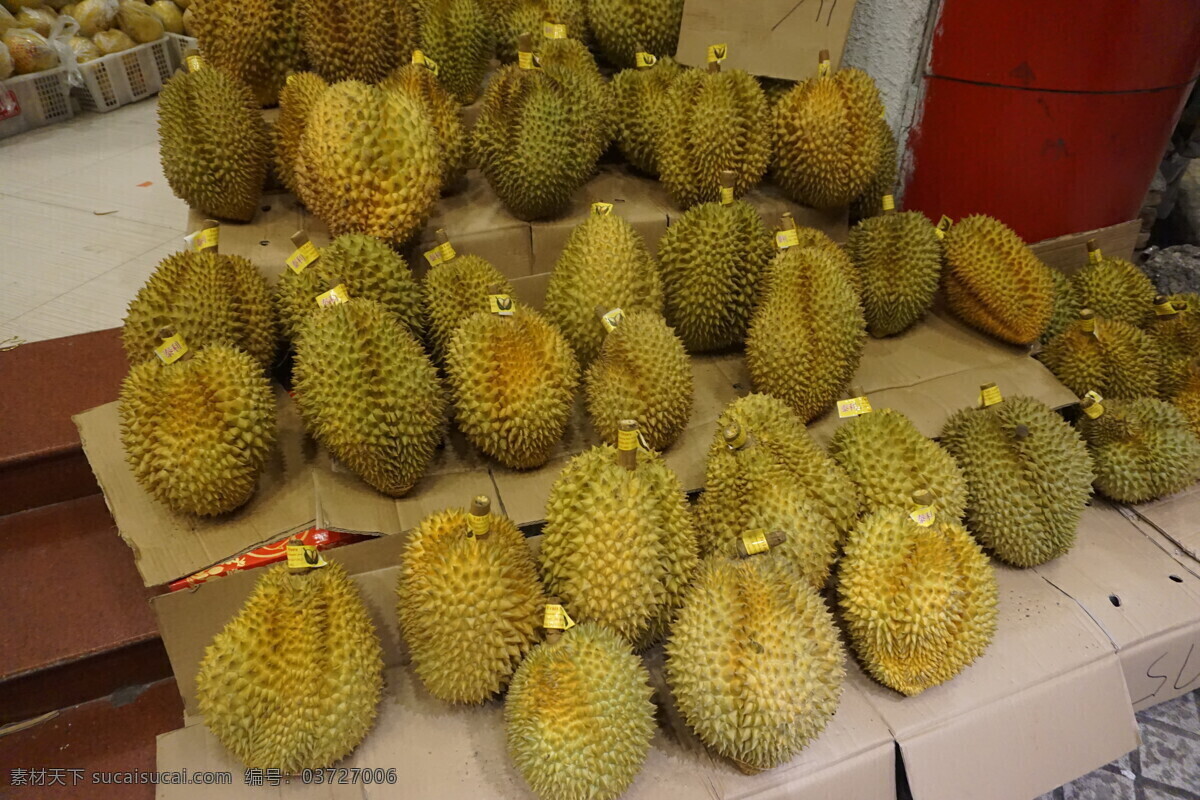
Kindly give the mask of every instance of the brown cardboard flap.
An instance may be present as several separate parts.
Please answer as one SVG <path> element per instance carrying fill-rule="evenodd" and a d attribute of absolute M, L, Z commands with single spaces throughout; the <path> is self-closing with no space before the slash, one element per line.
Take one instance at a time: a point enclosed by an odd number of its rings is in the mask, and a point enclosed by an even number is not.
<path fill-rule="evenodd" d="M 1200 482 L 1182 491 L 1164 498 L 1130 507 L 1135 514 L 1174 543 L 1194 560 L 1200 562 Z"/>
<path fill-rule="evenodd" d="M 1121 668 L 1109 639 L 1075 602 L 1033 572 L 996 566 L 999 587 L 998 630 L 986 654 L 952 680 L 909 699 L 871 680 L 855 667 L 849 682 L 862 690 L 890 728 L 901 749 L 907 778 L 915 800 L 1010 800 L 1017 797 L 1035 797 L 1111 761 L 1138 745 L 1136 724 Z"/>
<path fill-rule="evenodd" d="M 1079 604 L 1104 631 L 1117 649 L 1135 711 L 1166 701 L 1200 687 L 1200 605 L 1200 580 L 1129 522 L 1117 508 L 1098 498 L 1082 515 L 1077 543 L 1067 554 L 1035 569 L 1040 575 Z"/>
<path fill-rule="evenodd" d="M 1030 248 L 1044 263 L 1069 275 L 1073 274 L 1088 262 L 1087 241 L 1094 238 L 1103 255 L 1131 260 L 1141 224 L 1140 220 L 1132 220 L 1103 228 L 1061 236 L 1032 244 Z"/>
<path fill-rule="evenodd" d="M 332 238 L 325 224 L 307 211 L 294 196 L 286 192 L 267 193 L 261 198 L 257 215 L 251 222 L 241 223 L 222 221 L 219 245 L 219 253 L 241 256 L 257 265 L 269 284 L 274 285 L 280 274 L 286 267 L 286 260 L 296 249 L 290 237 L 298 231 L 304 231 L 317 247 L 327 246 Z M 207 216 L 191 208 L 189 212 L 189 230 L 197 230 L 202 224 Z M 185 249 L 181 241 L 180 250 Z"/>
<path fill-rule="evenodd" d="M 753 189 L 742 198 L 758 211 L 769 231 L 776 230 L 785 211 L 791 213 L 797 226 L 802 227 L 815 228 L 826 233 L 837 243 L 843 244 L 847 241 L 849 228 L 847 208 L 817 209 L 799 204 L 787 198 L 779 187 L 772 183 L 764 182 Z M 672 222 L 680 212 L 673 212 Z"/>

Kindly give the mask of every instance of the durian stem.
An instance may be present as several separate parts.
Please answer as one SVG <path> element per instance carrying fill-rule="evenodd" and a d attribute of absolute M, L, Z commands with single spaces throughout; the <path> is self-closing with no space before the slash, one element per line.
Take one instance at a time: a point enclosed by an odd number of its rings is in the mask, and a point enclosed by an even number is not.
<path fill-rule="evenodd" d="M 482 519 L 482 524 L 477 525 L 469 524 L 468 537 L 472 537 L 479 541 L 483 541 L 487 539 L 490 533 L 490 528 L 488 524 L 490 512 L 490 499 L 486 496 L 480 495 L 473 498 L 469 511 L 470 518 Z"/>
<path fill-rule="evenodd" d="M 787 535 L 784 531 L 774 530 L 766 533 L 766 540 L 768 547 L 767 552 L 787 541 Z M 738 557 L 743 559 L 748 558 L 754 555 L 747 550 L 744 538 L 739 536 L 736 541 L 736 548 Z"/>
<path fill-rule="evenodd" d="M 1094 238 L 1087 240 L 1086 244 L 1087 252 L 1090 253 L 1094 252 L 1099 249 L 1097 241 Z"/>
<path fill-rule="evenodd" d="M 302 230 L 293 234 L 290 238 L 291 241 L 296 248 L 300 248 L 309 242 L 311 238 Z"/>
<path fill-rule="evenodd" d="M 530 32 L 524 32 L 518 35 L 518 52 L 532 53 L 533 49 L 532 36 Z"/>
<path fill-rule="evenodd" d="M 1027 425 L 1021 424 L 1014 429 L 1014 438 L 1018 441 L 1022 441 L 1030 435 L 1030 431 Z"/>
<path fill-rule="evenodd" d="M 818 60 L 819 63 L 831 60 L 830 59 L 830 53 L 828 49 L 823 49 L 819 51 Z"/>
<path fill-rule="evenodd" d="M 719 73 L 721 68 L 720 66 L 720 62 L 714 60 L 707 63 L 707 71 L 712 74 Z"/>
<path fill-rule="evenodd" d="M 787 231 L 788 230 L 798 230 L 798 227 L 791 212 L 783 212 L 781 215 L 781 230 Z"/>
<path fill-rule="evenodd" d="M 171 326 L 163 326 L 158 330 L 157 335 L 160 341 L 164 341 L 169 338 L 176 335 L 175 329 Z M 194 354 L 190 348 L 175 361 L 177 363 L 189 360 Z"/>
<path fill-rule="evenodd" d="M 732 189 L 736 187 L 737 174 L 735 170 L 721 170 L 719 177 L 720 187 Z"/>
<path fill-rule="evenodd" d="M 922 488 L 913 491 L 911 495 L 911 500 L 915 506 L 929 506 L 934 504 L 934 495 L 927 489 Z"/>
<path fill-rule="evenodd" d="M 733 450 L 741 450 L 754 444 L 752 435 L 744 430 L 738 422 L 734 421 L 722 433 L 726 446 Z"/>
<path fill-rule="evenodd" d="M 564 631 L 557 629 L 546 628 L 544 635 L 544 640 L 547 645 L 554 645 L 558 643 Z M 561 605 L 561 599 L 556 596 L 550 596 L 546 598 L 546 605 Z"/>

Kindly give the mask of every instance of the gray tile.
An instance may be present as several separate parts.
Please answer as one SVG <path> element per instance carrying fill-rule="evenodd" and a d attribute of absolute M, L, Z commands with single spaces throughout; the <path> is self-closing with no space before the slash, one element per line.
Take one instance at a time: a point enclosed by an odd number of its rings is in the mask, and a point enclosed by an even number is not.
<path fill-rule="evenodd" d="M 1137 716 L 1141 720 L 1154 720 L 1163 722 L 1185 730 L 1200 733 L 1200 712 L 1196 707 L 1195 693 L 1190 693 L 1139 712 Z"/>
<path fill-rule="evenodd" d="M 1148 778 L 1170 786 L 1191 791 L 1200 790 L 1200 734 L 1182 736 L 1151 723 L 1141 725 L 1142 744 L 1140 751 L 1142 774 Z"/>
<path fill-rule="evenodd" d="M 1105 771 L 1095 771 L 1064 786 L 1064 800 L 1135 800 L 1135 789 L 1132 781 L 1120 775 Z"/>
<path fill-rule="evenodd" d="M 1200 795 L 1191 792 L 1181 791 L 1177 793 L 1173 792 L 1169 793 L 1157 788 L 1147 787 L 1143 787 L 1142 794 L 1143 800 L 1196 800 Z"/>

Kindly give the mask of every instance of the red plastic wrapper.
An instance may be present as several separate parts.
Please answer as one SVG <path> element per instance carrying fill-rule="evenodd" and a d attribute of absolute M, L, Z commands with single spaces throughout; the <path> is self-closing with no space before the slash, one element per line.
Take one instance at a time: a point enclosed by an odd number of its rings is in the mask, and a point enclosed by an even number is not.
<path fill-rule="evenodd" d="M 303 544 L 317 547 L 321 550 L 326 550 L 372 538 L 371 536 L 314 528 L 310 528 L 298 534 L 293 534 L 190 575 L 172 582 L 169 586 L 169 591 L 175 591 L 192 588 L 211 579 L 221 577 L 235 572 L 287 561 L 286 549 L 289 542 L 298 538 Z"/>

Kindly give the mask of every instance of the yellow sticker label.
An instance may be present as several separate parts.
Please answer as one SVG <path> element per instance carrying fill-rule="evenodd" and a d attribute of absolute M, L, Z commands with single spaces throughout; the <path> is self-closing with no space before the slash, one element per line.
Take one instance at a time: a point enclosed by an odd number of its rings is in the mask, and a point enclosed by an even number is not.
<path fill-rule="evenodd" d="M 1000 403 L 1003 399 L 998 386 L 992 385 L 985 388 L 981 388 L 979 399 L 980 406 L 985 408 Z"/>
<path fill-rule="evenodd" d="M 318 548 L 312 545 L 298 544 L 289 543 L 286 547 L 287 566 L 291 569 L 309 569 L 323 567 L 327 565 Z"/>
<path fill-rule="evenodd" d="M 548 22 L 544 22 L 542 29 L 543 37 L 549 39 L 563 39 L 567 38 L 567 28 L 566 24 Z"/>
<path fill-rule="evenodd" d="M 533 52 L 524 52 L 518 51 L 518 64 L 521 69 L 531 70 L 537 68 L 535 62 Z"/>
<path fill-rule="evenodd" d="M 297 73 L 293 72 L 289 72 L 285 78 L 285 86 L 291 86 L 297 78 Z"/>
<path fill-rule="evenodd" d="M 601 317 L 601 321 L 608 332 L 614 331 L 624 318 L 623 310 L 618 307 L 610 310 Z"/>
<path fill-rule="evenodd" d="M 952 225 L 952 221 L 947 215 L 942 215 L 936 225 L 935 230 L 939 238 L 944 238 L 946 234 Z"/>
<path fill-rule="evenodd" d="M 720 203 L 723 205 L 728 205 L 734 203 L 734 188 L 722 186 L 720 189 Z"/>
<path fill-rule="evenodd" d="M 640 446 L 638 431 L 634 430 L 622 430 L 618 429 L 618 450 L 625 451 L 630 451 L 637 450 Z"/>
<path fill-rule="evenodd" d="M 882 210 L 887 211 L 895 211 L 895 204 L 893 195 L 889 194 L 884 194 L 881 201 Z"/>
<path fill-rule="evenodd" d="M 853 417 L 872 412 L 872 408 L 866 395 L 854 398 L 839 400 L 837 404 L 839 418 Z"/>
<path fill-rule="evenodd" d="M 219 233 L 220 229 L 218 225 L 212 227 L 199 230 L 185 237 L 185 241 L 192 250 L 199 251 L 218 247 L 220 234 Z"/>
<path fill-rule="evenodd" d="M 656 55 L 646 52 L 639 52 L 635 54 L 635 66 L 638 68 L 648 68 L 656 64 L 658 59 Z"/>
<path fill-rule="evenodd" d="M 795 228 L 790 228 L 785 230 L 777 231 L 774 238 L 777 249 L 781 250 L 785 250 L 799 245 L 799 233 Z"/>
<path fill-rule="evenodd" d="M 291 254 L 286 261 L 287 266 L 294 272 L 298 274 L 303 272 L 307 267 L 317 260 L 320 256 L 319 252 L 314 244 L 310 241 L 306 241 Z"/>
<path fill-rule="evenodd" d="M 614 207 L 614 203 L 600 202 L 591 203 L 591 213 L 601 216 L 610 215 Z"/>
<path fill-rule="evenodd" d="M 1101 250 L 1097 247 L 1096 249 L 1088 251 L 1088 264 L 1099 264 L 1102 260 Z"/>
<path fill-rule="evenodd" d="M 1156 316 L 1171 316 L 1177 313 L 1178 310 L 1171 301 L 1168 301 L 1160 304 L 1155 304 L 1154 309 Z"/>
<path fill-rule="evenodd" d="M 923 505 L 913 509 L 909 516 L 915 523 L 923 527 L 928 527 L 932 525 L 935 520 L 936 515 L 935 506 Z"/>
<path fill-rule="evenodd" d="M 186 62 L 189 73 L 197 72 L 204 68 L 205 64 L 201 56 L 197 55 L 190 55 L 186 57 Z"/>
<path fill-rule="evenodd" d="M 350 298 L 347 290 L 344 284 L 338 284 L 338 285 L 316 297 L 316 302 L 319 307 L 326 308 L 334 306 L 343 303 L 348 302 Z"/>
<path fill-rule="evenodd" d="M 431 266 L 436 266 L 449 261 L 456 257 L 457 253 L 450 242 L 445 242 L 429 250 L 424 252 L 424 257 Z"/>
<path fill-rule="evenodd" d="M 1091 390 L 1084 394 L 1084 399 L 1089 399 L 1096 403 L 1102 402 L 1103 398 L 1096 390 Z"/>
<path fill-rule="evenodd" d="M 426 55 L 419 49 L 413 51 L 411 63 L 423 66 L 430 70 L 435 76 L 439 75 L 439 67 L 436 61 Z"/>
<path fill-rule="evenodd" d="M 1085 415 L 1092 419 L 1095 419 L 1103 415 L 1105 409 L 1100 402 L 1095 402 L 1082 408 Z"/>
<path fill-rule="evenodd" d="M 1081 326 L 1081 330 L 1086 333 L 1096 334 L 1096 321 L 1094 317 L 1090 318 L 1083 318 L 1080 320 Z"/>
<path fill-rule="evenodd" d="M 178 360 L 189 351 L 186 344 L 179 335 L 173 335 L 163 340 L 155 350 L 157 357 L 165 364 L 171 364 Z"/>
<path fill-rule="evenodd" d="M 725 60 L 728 55 L 728 48 L 727 44 L 714 44 L 707 47 L 706 59 L 708 63 L 720 62 Z"/>
<path fill-rule="evenodd" d="M 483 536 L 488 533 L 490 526 L 489 515 L 482 515 L 468 514 L 467 522 L 470 532 L 475 536 Z"/>
<path fill-rule="evenodd" d="M 770 549 L 766 529 L 753 529 L 742 534 L 742 541 L 747 555 L 754 555 L 760 553 L 766 552 Z"/>
<path fill-rule="evenodd" d="M 489 309 L 492 313 L 501 316 L 513 316 L 515 311 L 515 305 L 510 295 L 506 294 L 493 294 L 488 296 Z"/>
<path fill-rule="evenodd" d="M 564 631 L 574 627 L 576 623 L 571 619 L 561 604 L 547 604 L 544 611 L 543 628 L 549 630 L 555 630 Z"/>
<path fill-rule="evenodd" d="M 829 77 L 831 73 L 831 63 L 829 59 L 824 59 L 818 62 L 818 78 L 824 78 Z"/>

